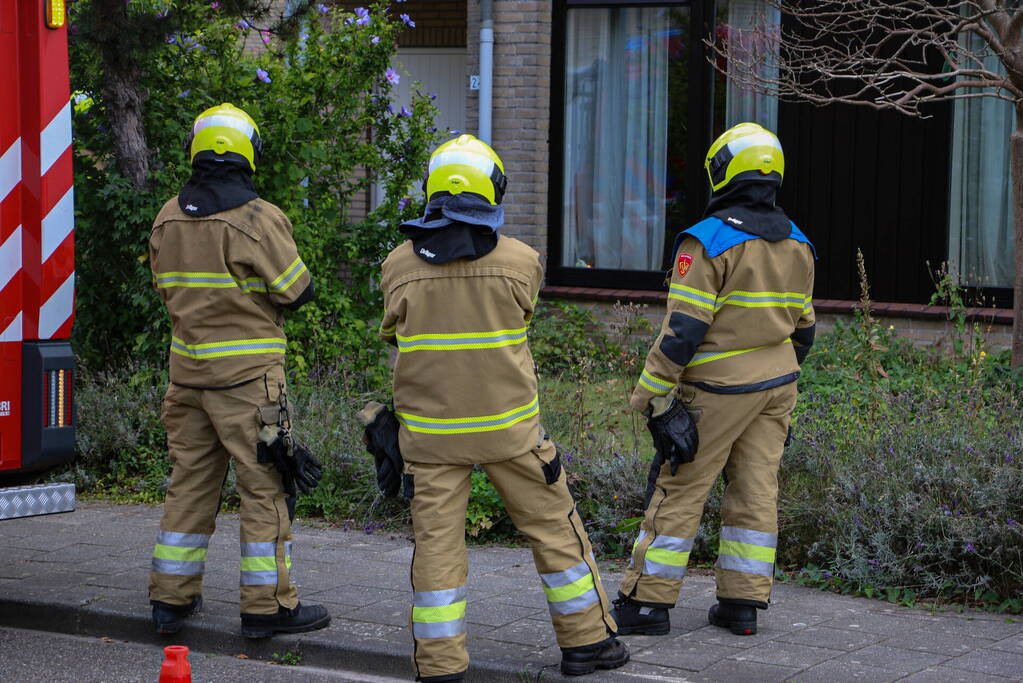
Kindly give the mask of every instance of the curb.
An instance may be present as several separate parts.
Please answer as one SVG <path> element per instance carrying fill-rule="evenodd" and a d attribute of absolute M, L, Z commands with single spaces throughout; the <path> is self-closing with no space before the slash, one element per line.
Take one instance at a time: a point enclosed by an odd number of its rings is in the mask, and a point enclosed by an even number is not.
<path fill-rule="evenodd" d="M 272 662 L 272 655 L 297 650 L 302 654 L 301 666 L 398 677 L 410 681 L 414 676 L 405 648 L 397 649 L 395 643 L 380 639 L 348 638 L 342 641 L 324 638 L 321 632 L 275 636 L 271 638 L 254 640 L 241 637 L 237 618 L 197 614 L 178 635 L 167 637 L 155 634 L 149 613 L 128 613 L 95 603 L 78 607 L 35 600 L 4 599 L 0 604 L 0 626 L 92 637 L 104 637 L 161 647 L 172 644 L 186 645 L 192 650 L 232 657 L 241 653 L 252 659 Z M 473 660 L 466 677 L 467 681 L 518 681 L 554 677 L 561 678 L 555 670 L 543 669 L 541 663 L 509 659 L 491 658 L 487 660 Z"/>

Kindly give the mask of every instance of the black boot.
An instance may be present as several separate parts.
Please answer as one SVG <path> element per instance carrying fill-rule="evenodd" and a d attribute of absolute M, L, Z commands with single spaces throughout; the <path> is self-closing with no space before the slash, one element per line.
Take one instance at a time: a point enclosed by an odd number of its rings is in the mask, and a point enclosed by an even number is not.
<path fill-rule="evenodd" d="M 195 597 L 190 603 L 183 605 L 176 605 L 160 601 L 151 600 L 152 610 L 152 617 L 157 633 L 169 635 L 178 633 L 181 629 L 185 619 L 199 610 L 203 604 L 201 595 Z"/>
<path fill-rule="evenodd" d="M 269 637 L 276 633 L 301 633 L 320 629 L 328 626 L 331 620 L 330 616 L 325 608 L 319 605 L 303 605 L 299 602 L 295 608 L 289 609 L 281 606 L 276 614 L 255 614 L 241 613 L 241 620 L 242 635 L 249 638 L 264 638 Z"/>
<path fill-rule="evenodd" d="M 597 669 L 614 669 L 622 666 L 629 661 L 629 652 L 623 644 L 612 637 L 598 643 L 586 646 L 562 648 L 561 673 L 569 676 L 582 675 L 590 673 Z"/>
<path fill-rule="evenodd" d="M 735 635 L 753 635 L 757 633 L 757 608 L 751 605 L 719 600 L 718 604 L 713 605 L 709 610 L 708 618 L 711 625 L 729 629 Z"/>
<path fill-rule="evenodd" d="M 618 626 L 618 635 L 664 635 L 670 632 L 670 620 L 667 608 L 645 606 L 620 594 L 618 599 L 614 600 L 614 608 L 610 611 Z"/>

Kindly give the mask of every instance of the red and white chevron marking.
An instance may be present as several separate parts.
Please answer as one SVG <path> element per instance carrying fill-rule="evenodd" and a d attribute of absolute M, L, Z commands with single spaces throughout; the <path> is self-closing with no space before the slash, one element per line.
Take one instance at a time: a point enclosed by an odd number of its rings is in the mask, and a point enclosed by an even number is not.
<path fill-rule="evenodd" d="M 4 126 L 8 130 L 0 130 L 0 187 L 0 342 L 17 342 L 23 339 L 22 320 L 22 299 L 21 276 L 23 247 L 20 204 L 21 200 L 20 182 L 21 178 L 21 141 L 13 127 Z"/>
<path fill-rule="evenodd" d="M 40 133 L 41 221 L 40 250 L 41 273 L 39 294 L 38 339 L 66 338 L 70 336 L 74 307 L 74 204 L 71 145 L 71 108 L 66 92 L 44 119 L 47 123 Z"/>

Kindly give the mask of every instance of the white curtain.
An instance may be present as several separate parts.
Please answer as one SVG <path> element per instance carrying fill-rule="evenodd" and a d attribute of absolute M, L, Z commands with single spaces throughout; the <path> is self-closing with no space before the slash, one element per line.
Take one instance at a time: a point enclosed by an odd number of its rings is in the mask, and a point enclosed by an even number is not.
<path fill-rule="evenodd" d="M 562 265 L 631 270 L 659 270 L 662 265 L 665 226 L 668 100 L 668 61 L 669 15 L 663 8 L 581 9 L 568 11 L 565 93 L 564 173 L 565 191 L 563 206 L 564 249 Z"/>
<path fill-rule="evenodd" d="M 1013 280 L 1013 220 L 1009 139 L 1013 125 L 1013 109 L 1010 102 L 986 97 L 955 101 L 954 112 L 950 207 L 950 259 L 953 271 L 957 274 L 962 285 L 986 287 L 1011 287 Z M 983 48 L 980 38 L 971 34 L 963 38 L 968 49 L 981 53 Z M 985 58 L 985 68 L 1002 74 L 1006 73 L 997 57 L 993 55 Z"/>
<path fill-rule="evenodd" d="M 776 78 L 778 73 L 781 12 L 777 8 L 769 6 L 766 0 L 730 0 L 728 4 L 727 34 L 730 50 L 751 58 L 758 64 L 760 75 L 766 78 Z M 774 96 L 742 90 L 729 77 L 726 94 L 726 128 L 745 122 L 755 122 L 773 131 L 777 131 L 778 101 Z"/>

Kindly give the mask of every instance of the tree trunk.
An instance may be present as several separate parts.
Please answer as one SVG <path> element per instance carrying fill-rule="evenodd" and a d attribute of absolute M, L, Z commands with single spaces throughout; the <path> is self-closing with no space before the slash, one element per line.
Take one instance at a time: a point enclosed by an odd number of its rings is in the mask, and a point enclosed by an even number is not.
<path fill-rule="evenodd" d="M 1014 206 L 1014 248 L 1015 264 L 1014 287 L 1014 320 L 1012 336 L 1012 366 L 1016 368 L 1023 367 L 1023 104 L 1017 104 L 1016 109 L 1016 126 L 1011 136 L 1011 153 L 1012 183 Z"/>
<path fill-rule="evenodd" d="M 135 54 L 125 49 L 120 39 L 120 32 L 125 30 L 124 3 L 119 0 L 102 0 L 94 5 L 95 18 L 98 24 L 104 27 L 104 35 L 98 38 L 104 78 L 102 92 L 118 170 L 141 190 L 149 189 L 149 150 L 143 122 L 144 106 L 147 99 L 147 93 L 141 83 L 140 68 Z"/>

